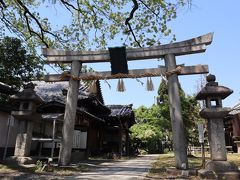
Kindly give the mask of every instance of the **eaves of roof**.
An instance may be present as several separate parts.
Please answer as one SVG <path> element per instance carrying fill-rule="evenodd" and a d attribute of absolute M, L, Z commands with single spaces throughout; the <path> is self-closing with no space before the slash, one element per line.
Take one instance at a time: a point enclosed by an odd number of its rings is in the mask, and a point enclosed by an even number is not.
<path fill-rule="evenodd" d="M 17 91 L 17 90 L 14 89 L 8 85 L 1 82 L 0 83 L 0 93 L 2 93 L 12 95 L 18 92 Z"/>
<path fill-rule="evenodd" d="M 231 115 L 239 114 L 240 112 L 240 102 L 236 104 L 229 113 Z"/>

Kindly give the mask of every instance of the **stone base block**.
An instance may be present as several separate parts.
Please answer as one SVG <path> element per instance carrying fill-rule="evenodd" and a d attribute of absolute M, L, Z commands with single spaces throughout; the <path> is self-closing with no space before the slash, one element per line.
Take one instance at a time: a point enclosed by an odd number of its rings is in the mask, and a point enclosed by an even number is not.
<path fill-rule="evenodd" d="M 229 180 L 239 180 L 240 178 L 240 173 L 239 171 L 235 171 L 219 172 L 210 171 L 203 169 L 202 169 L 198 171 L 198 174 L 201 179 L 212 180 L 218 179 Z"/>
<path fill-rule="evenodd" d="M 34 164 L 37 162 L 30 157 L 22 157 L 12 156 L 8 158 L 7 157 L 7 161 L 11 163 L 24 164 L 22 165 L 30 164 Z"/>
<path fill-rule="evenodd" d="M 198 171 L 199 176 L 204 179 L 217 179 L 234 180 L 239 180 L 240 178 L 240 172 L 235 164 L 225 161 L 208 161 L 205 166 L 205 169 L 202 169 Z"/>
<path fill-rule="evenodd" d="M 211 171 L 234 171 L 238 170 L 238 167 L 234 164 L 230 162 L 226 161 L 208 161 L 205 165 L 205 169 Z"/>
<path fill-rule="evenodd" d="M 167 175 L 168 174 L 175 176 L 184 176 L 186 177 L 191 176 L 195 176 L 197 175 L 197 171 L 196 169 L 192 169 L 182 170 L 174 168 L 166 168 Z"/>

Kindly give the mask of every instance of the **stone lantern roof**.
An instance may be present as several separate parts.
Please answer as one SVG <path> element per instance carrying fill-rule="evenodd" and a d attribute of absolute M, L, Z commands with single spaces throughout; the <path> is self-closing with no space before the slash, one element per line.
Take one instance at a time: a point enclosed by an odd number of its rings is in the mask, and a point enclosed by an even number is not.
<path fill-rule="evenodd" d="M 216 78 L 215 76 L 210 74 L 210 75 L 207 76 L 207 82 L 208 82 L 204 88 L 197 94 L 196 99 L 199 100 L 204 100 L 209 97 L 216 97 L 224 99 L 229 96 L 229 95 L 233 93 L 233 90 L 230 89 L 224 86 L 220 86 L 219 87 L 218 82 L 215 82 Z"/>
<path fill-rule="evenodd" d="M 36 103 L 37 104 L 39 104 L 43 102 L 43 100 L 38 96 L 34 90 L 35 86 L 33 83 L 31 83 L 27 84 L 24 88 L 24 90 L 16 94 L 11 96 L 11 99 L 15 101 L 32 101 Z"/>

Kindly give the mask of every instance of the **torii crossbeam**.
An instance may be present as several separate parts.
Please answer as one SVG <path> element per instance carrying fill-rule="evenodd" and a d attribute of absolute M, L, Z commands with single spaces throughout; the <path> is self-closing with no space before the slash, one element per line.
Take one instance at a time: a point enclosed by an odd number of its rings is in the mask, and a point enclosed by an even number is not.
<path fill-rule="evenodd" d="M 149 59 L 158 58 L 164 58 L 168 54 L 173 54 L 176 56 L 189 54 L 200 53 L 205 52 L 206 48 L 212 41 L 213 33 L 208 33 L 208 34 L 180 42 L 157 46 L 152 46 L 147 48 L 143 48 L 127 49 L 126 52 L 128 61 L 137 60 Z M 73 61 L 79 61 L 82 63 L 89 63 L 106 62 L 110 62 L 110 56 L 108 50 L 98 51 L 72 51 L 58 50 L 42 48 L 42 54 L 46 57 L 48 62 L 51 63 L 61 62 L 62 63 L 70 63 Z"/>
<path fill-rule="evenodd" d="M 92 77 L 96 78 L 96 76 L 105 78 L 110 77 L 110 72 L 100 72 L 80 74 L 80 71 L 82 63 L 110 62 L 110 56 L 108 51 L 70 51 L 47 49 L 43 49 L 42 52 L 49 63 L 71 63 L 71 70 L 70 75 L 62 79 L 61 80 L 59 75 L 50 75 L 46 76 L 46 81 L 52 81 L 69 80 L 69 88 L 67 96 L 67 100 L 65 110 L 63 130 L 63 139 L 60 154 L 59 165 L 66 165 L 70 163 L 72 146 L 72 140 L 75 120 L 79 83 L 79 79 L 82 79 Z M 208 33 L 208 34 L 184 41 L 163 45 L 144 48 L 127 49 L 126 52 L 127 60 L 138 60 L 158 58 L 163 58 L 165 62 L 165 67 L 153 68 L 154 69 L 131 70 L 129 71 L 129 75 L 133 74 L 134 78 L 139 76 L 144 77 L 143 74 L 147 74 L 146 76 L 149 76 L 146 72 L 153 74 L 156 73 L 157 75 L 165 73 L 172 72 L 177 68 L 175 56 L 186 55 L 188 54 L 201 53 L 206 51 L 207 45 L 211 44 L 213 37 L 213 33 Z M 170 113 L 172 125 L 173 137 L 173 145 L 175 157 L 176 168 L 180 169 L 184 169 L 188 168 L 187 153 L 187 144 L 181 112 L 181 107 L 180 103 L 178 75 L 208 73 L 208 65 L 199 65 L 197 66 L 183 66 L 181 70 L 177 73 L 171 73 L 167 76 L 168 80 L 168 91 L 170 107 Z"/>
<path fill-rule="evenodd" d="M 160 66 L 158 67 L 160 68 L 137 69 L 131 70 L 130 69 L 128 74 L 121 74 L 111 75 L 111 71 L 95 72 L 91 72 L 81 73 L 78 78 L 80 80 L 105 80 L 109 79 L 128 78 L 133 78 L 152 77 L 163 76 L 167 76 L 167 74 L 166 67 Z M 181 65 L 180 65 L 181 68 L 177 74 L 181 75 L 204 74 L 209 72 L 208 65 L 185 66 Z M 65 72 L 61 74 L 57 74 L 45 75 L 44 81 L 49 82 L 68 81 L 69 81 L 71 74 L 70 76 L 69 72 Z"/>

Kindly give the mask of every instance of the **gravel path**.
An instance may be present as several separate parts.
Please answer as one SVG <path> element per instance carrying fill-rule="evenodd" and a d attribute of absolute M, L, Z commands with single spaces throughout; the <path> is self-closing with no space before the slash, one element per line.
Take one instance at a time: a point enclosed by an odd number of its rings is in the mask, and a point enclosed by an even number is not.
<path fill-rule="evenodd" d="M 151 167 L 151 163 L 159 156 L 157 155 L 146 155 L 133 159 L 132 159 L 124 161 L 120 161 L 108 163 L 103 163 L 99 165 L 102 167 L 97 168 L 96 171 L 92 172 L 82 173 L 80 175 L 72 177 L 67 178 L 65 179 L 70 179 L 72 178 L 77 179 L 98 180 L 129 180 L 142 179 L 146 178 L 148 171 Z"/>
<path fill-rule="evenodd" d="M 54 176 L 50 174 L 46 175 L 26 174 L 22 174 L 21 176 L 9 177 L 4 177 L 4 178 L 0 176 L 0 179 L 9 180 L 38 180 L 63 180 L 61 179 L 72 180 L 80 179 L 89 180 L 140 180 L 147 179 L 146 176 L 148 172 L 148 171 L 151 167 L 151 163 L 159 156 L 157 155 L 144 155 L 130 160 L 109 161 L 111 162 L 104 161 L 100 163 L 96 161 L 90 161 L 82 164 L 88 165 L 94 167 L 92 171 L 88 172 L 77 173 L 76 175 L 72 176 Z"/>

